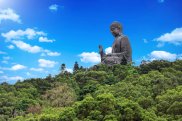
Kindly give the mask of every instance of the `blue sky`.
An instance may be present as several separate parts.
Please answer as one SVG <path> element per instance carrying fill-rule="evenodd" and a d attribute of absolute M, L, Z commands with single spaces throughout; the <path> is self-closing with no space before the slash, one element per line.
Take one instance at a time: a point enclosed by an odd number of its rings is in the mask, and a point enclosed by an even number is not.
<path fill-rule="evenodd" d="M 132 47 L 133 55 L 132 54 L 133 60 L 137 66 L 144 59 L 148 60 L 163 59 L 173 61 L 177 59 L 182 59 L 182 13 L 181 15 L 182 7 L 181 0 L 120 0 L 59 0 L 0 0 L 0 83 L 4 81 L 11 83 L 15 83 L 18 79 L 22 80 L 27 78 L 44 77 L 50 74 L 54 75 L 59 73 L 59 68 L 62 63 L 65 63 L 68 71 L 72 69 L 75 61 L 78 61 L 79 64 L 85 67 L 89 67 L 100 62 L 100 58 L 98 52 L 98 45 L 101 43 L 108 53 L 111 49 L 114 38 L 109 31 L 110 24 L 114 21 L 118 21 L 122 23 L 124 29 L 123 33 L 128 36 Z"/>

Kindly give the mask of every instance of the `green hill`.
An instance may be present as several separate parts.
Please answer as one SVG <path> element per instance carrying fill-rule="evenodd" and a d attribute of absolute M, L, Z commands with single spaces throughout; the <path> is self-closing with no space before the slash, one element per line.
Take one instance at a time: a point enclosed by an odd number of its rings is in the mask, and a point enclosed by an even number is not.
<path fill-rule="evenodd" d="M 34 78 L 25 80 L 22 82 L 18 81 L 15 85 L 10 85 L 6 83 L 2 83 L 0 86 L 0 121 L 73 121 L 142 121 L 140 120 L 149 121 L 182 121 L 182 60 L 177 60 L 174 62 L 162 61 L 155 61 L 138 66 L 128 65 L 116 65 L 112 67 L 108 67 L 105 65 L 98 65 L 88 69 L 80 68 L 74 69 L 73 74 L 65 71 L 53 77 L 50 75 L 43 79 L 39 78 Z"/>

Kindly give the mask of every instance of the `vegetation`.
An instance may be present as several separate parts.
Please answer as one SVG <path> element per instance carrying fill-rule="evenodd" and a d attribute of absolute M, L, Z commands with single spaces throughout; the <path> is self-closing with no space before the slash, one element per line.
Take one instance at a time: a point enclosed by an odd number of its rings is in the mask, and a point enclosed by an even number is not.
<path fill-rule="evenodd" d="M 76 61 L 74 67 L 74 72 L 70 73 L 65 70 L 66 65 L 62 64 L 60 69 L 61 73 L 53 77 L 50 75 L 43 79 L 39 78 L 27 79 L 22 82 L 18 81 L 14 86 L 4 82 L 0 86 L 0 121 L 142 121 L 140 120 L 149 121 L 182 121 L 182 60 L 177 60 L 174 62 L 170 62 L 161 60 L 159 61 L 154 61 L 149 63 L 141 64 L 140 66 L 126 65 L 116 65 L 112 67 L 109 67 L 105 65 L 97 65 L 91 68 L 87 69 L 80 67 Z"/>

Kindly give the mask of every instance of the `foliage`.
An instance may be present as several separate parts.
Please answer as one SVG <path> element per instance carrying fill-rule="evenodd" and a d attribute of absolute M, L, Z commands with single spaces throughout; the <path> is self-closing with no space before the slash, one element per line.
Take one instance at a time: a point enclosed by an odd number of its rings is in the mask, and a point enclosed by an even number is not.
<path fill-rule="evenodd" d="M 56 87 L 50 90 L 47 90 L 43 96 L 42 96 L 46 104 L 47 101 L 49 103 L 47 104 L 53 107 L 61 107 L 70 106 L 76 99 L 76 95 L 73 89 L 72 89 L 65 84 L 62 85 L 57 87 Z"/>
<path fill-rule="evenodd" d="M 175 89 L 167 90 L 168 91 L 163 94 L 158 96 L 157 95 L 157 100 L 158 104 L 157 105 L 157 109 L 159 114 L 165 114 L 178 115 L 182 115 L 182 107 L 181 109 L 182 105 L 182 86 L 177 86 Z"/>
<path fill-rule="evenodd" d="M 45 78 L 37 78 L 27 79 L 22 82 L 18 81 L 15 85 L 10 85 L 5 82 L 0 85 L 0 120 L 5 121 L 9 120 L 16 121 L 138 121 L 142 120 L 147 121 L 172 121 L 176 120 L 178 121 L 182 120 L 182 60 L 177 60 L 173 62 L 169 62 L 163 60 L 157 61 L 158 60 L 147 63 L 143 63 L 139 66 L 134 66 L 130 64 L 126 65 L 120 65 L 108 66 L 100 64 L 88 69 L 82 67 L 75 63 L 74 72 L 72 73 L 65 71 L 66 65 L 62 63 L 60 74 L 53 76 L 49 75 Z"/>

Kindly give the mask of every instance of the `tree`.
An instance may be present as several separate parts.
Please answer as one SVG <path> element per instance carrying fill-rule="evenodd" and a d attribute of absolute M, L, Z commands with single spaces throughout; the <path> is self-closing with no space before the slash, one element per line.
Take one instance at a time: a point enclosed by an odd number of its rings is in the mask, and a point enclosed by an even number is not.
<path fill-rule="evenodd" d="M 14 120 L 23 121 L 29 120 L 30 121 L 34 120 L 47 121 L 55 121 L 59 120 L 64 121 L 112 121 L 120 120 L 125 121 L 130 121 L 134 120 L 137 121 L 141 120 L 148 121 L 165 121 L 182 120 L 182 79 L 182 60 L 178 60 L 174 62 L 162 61 L 153 61 L 137 67 L 130 65 L 116 65 L 112 66 L 102 65 L 98 65 L 94 68 L 85 69 L 81 66 L 77 72 L 79 66 L 77 62 L 75 62 L 75 73 L 70 74 L 66 72 L 66 65 L 62 64 L 60 67 L 61 74 L 54 76 L 49 75 L 45 78 L 37 78 L 27 79 L 22 82 L 18 82 L 14 85 L 10 85 L 6 83 L 0 84 L 0 121 Z"/>
<path fill-rule="evenodd" d="M 66 85 L 68 84 L 61 84 L 63 85 L 59 86 L 47 91 L 46 92 L 43 96 L 43 99 L 47 102 L 48 102 L 50 106 L 57 107 L 63 107 L 71 105 L 76 99 L 76 95 L 73 89 L 68 86 Z"/>
<path fill-rule="evenodd" d="M 50 82 L 53 82 L 54 81 L 51 74 L 50 74 L 44 79 Z"/>
<path fill-rule="evenodd" d="M 182 99 L 182 86 L 177 86 L 175 89 L 167 90 L 167 92 L 161 95 L 157 96 L 157 98 L 156 98 L 158 103 L 157 105 L 157 109 L 159 113 L 160 113 L 160 112 L 165 114 L 168 113 L 166 114 L 178 115 L 182 115 L 182 101 L 181 103 Z"/>
<path fill-rule="evenodd" d="M 66 70 L 66 66 L 63 62 L 63 64 L 61 64 L 61 69 L 60 67 L 61 73 L 64 73 Z"/>
<path fill-rule="evenodd" d="M 74 65 L 73 72 L 77 72 L 75 71 L 79 70 L 79 65 L 77 61 L 76 61 Z"/>
<path fill-rule="evenodd" d="M 38 114 L 42 113 L 41 112 L 42 107 L 38 104 L 36 105 L 30 105 L 27 109 L 28 114 L 29 113 L 36 114 L 37 113 Z"/>

